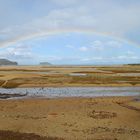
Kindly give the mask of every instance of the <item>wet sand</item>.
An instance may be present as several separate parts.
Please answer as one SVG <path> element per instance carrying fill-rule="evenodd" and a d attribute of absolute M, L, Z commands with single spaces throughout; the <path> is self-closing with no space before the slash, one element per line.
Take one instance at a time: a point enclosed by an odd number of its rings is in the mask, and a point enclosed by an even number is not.
<path fill-rule="evenodd" d="M 4 131 L 0 131 L 0 138 L 3 140 L 5 135 L 10 136 L 15 140 L 16 140 L 15 136 L 19 137 L 25 136 L 27 140 L 30 139 L 34 139 L 37 137 L 43 140 L 47 139 L 47 137 L 53 137 L 62 138 L 68 140 L 88 140 L 86 139 L 95 140 L 140 140 L 140 101 L 135 98 L 137 97 L 100 97 L 96 98 L 69 98 L 47 99 L 30 99 L 8 100 L 0 100 L 0 130 L 6 130 Z M 31 133 L 28 138 L 26 133 Z"/>

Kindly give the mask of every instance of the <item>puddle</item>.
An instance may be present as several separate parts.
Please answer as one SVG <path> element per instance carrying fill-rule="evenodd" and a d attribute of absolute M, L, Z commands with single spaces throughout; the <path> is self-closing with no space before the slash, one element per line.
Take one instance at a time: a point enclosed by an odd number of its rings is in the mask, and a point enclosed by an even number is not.
<path fill-rule="evenodd" d="M 81 73 L 71 73 L 68 75 L 73 76 L 87 76 L 87 74 Z"/>

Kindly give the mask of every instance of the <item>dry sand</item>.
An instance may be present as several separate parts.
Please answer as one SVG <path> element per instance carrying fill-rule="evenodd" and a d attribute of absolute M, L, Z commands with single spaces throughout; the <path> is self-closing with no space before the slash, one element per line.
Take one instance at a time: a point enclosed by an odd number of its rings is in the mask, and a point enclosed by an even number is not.
<path fill-rule="evenodd" d="M 62 138 L 68 140 L 88 140 L 86 139 L 93 140 L 140 140 L 140 101 L 133 100 L 134 97 L 104 97 L 100 98 L 70 98 L 48 99 L 32 99 L 10 100 L 0 100 L 0 130 L 11 130 L 9 131 L 0 131 L 0 140 L 8 140 L 3 137 L 11 135 L 17 137 L 11 140 L 19 139 L 24 135 L 26 140 L 30 139 L 34 140 L 47 140 L 46 136 Z M 24 133 L 35 133 L 30 135 L 28 135 Z M 42 139 L 38 136 L 43 136 Z"/>

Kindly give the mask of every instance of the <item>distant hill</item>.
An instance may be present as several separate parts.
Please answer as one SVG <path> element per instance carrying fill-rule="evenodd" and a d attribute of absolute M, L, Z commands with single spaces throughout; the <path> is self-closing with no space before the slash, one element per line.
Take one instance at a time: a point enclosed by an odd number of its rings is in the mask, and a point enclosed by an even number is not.
<path fill-rule="evenodd" d="M 0 59 L 0 65 L 18 65 L 18 63 L 16 62 L 11 61 L 7 59 Z"/>
<path fill-rule="evenodd" d="M 53 65 L 51 63 L 47 62 L 40 62 L 40 65 L 47 66 Z"/>
<path fill-rule="evenodd" d="M 126 64 L 129 65 L 140 66 L 140 63 L 136 63 L 138 64 Z"/>

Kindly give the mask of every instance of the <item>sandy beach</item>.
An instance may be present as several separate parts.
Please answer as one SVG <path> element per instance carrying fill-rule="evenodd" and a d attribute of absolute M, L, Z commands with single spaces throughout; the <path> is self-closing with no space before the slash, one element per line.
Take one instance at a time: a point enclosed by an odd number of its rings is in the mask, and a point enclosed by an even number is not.
<path fill-rule="evenodd" d="M 101 97 L 99 98 L 70 98 L 48 99 L 30 99 L 8 100 L 0 100 L 0 139 L 5 140 L 7 136 L 11 135 L 12 138 L 17 137 L 17 140 L 23 136 L 28 140 L 29 139 L 41 140 L 54 139 L 79 140 L 84 140 L 88 139 L 95 140 L 140 140 L 140 101 L 134 98 L 137 97 Z"/>
<path fill-rule="evenodd" d="M 0 140 L 140 140 L 140 0 L 0 0 Z"/>

